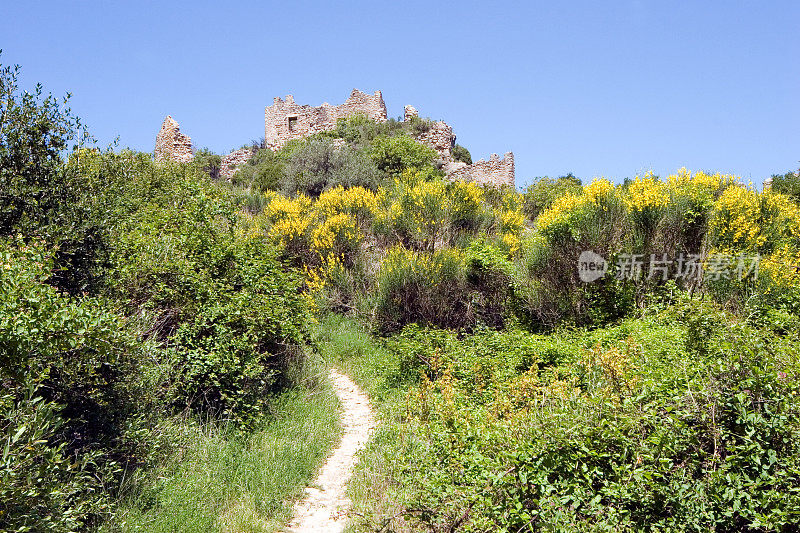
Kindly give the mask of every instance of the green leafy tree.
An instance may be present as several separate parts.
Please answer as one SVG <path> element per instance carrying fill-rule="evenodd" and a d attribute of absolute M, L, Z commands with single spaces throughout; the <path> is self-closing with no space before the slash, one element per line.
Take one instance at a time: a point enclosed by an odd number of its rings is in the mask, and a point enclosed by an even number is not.
<path fill-rule="evenodd" d="M 800 202 L 800 171 L 795 172 L 791 172 L 781 175 L 773 175 L 772 178 L 771 190 L 780 193 L 785 194 L 790 197 L 796 202 Z"/>
<path fill-rule="evenodd" d="M 0 65 L 0 236 L 7 236 L 18 232 L 31 233 L 47 225 L 64 223 L 76 194 L 75 185 L 64 172 L 63 157 L 73 141 L 77 144 L 86 139 L 79 120 L 65 106 L 69 99 L 69 95 L 60 100 L 51 95 L 43 96 L 43 88 L 38 84 L 33 93 L 25 92 L 20 94 L 17 81 L 20 68 Z"/>

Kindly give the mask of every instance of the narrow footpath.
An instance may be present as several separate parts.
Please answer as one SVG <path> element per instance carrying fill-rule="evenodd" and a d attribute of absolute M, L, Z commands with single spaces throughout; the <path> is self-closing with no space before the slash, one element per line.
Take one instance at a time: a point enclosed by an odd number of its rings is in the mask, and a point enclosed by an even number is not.
<path fill-rule="evenodd" d="M 367 396 L 350 378 L 332 368 L 330 374 L 332 383 L 343 410 L 341 421 L 344 432 L 339 444 L 322 468 L 312 487 L 306 487 L 306 497 L 294 505 L 293 518 L 286 531 L 294 533 L 326 533 L 342 532 L 347 520 L 346 513 L 351 503 L 346 495 L 347 484 L 350 480 L 357 452 L 364 447 L 375 425 L 375 418 Z"/>

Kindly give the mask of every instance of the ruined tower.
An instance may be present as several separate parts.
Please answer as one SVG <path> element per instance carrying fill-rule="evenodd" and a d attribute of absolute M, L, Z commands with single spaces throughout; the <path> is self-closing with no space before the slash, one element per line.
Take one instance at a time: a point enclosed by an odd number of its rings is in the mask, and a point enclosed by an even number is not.
<path fill-rule="evenodd" d="M 265 112 L 265 139 L 268 147 L 274 150 L 281 148 L 290 140 L 307 136 L 312 134 L 335 129 L 338 118 L 345 118 L 358 113 L 362 113 L 376 122 L 385 122 L 387 118 L 386 107 L 380 90 L 370 95 L 362 92 L 354 88 L 349 97 L 343 104 L 336 106 L 325 103 L 318 107 L 296 104 L 292 95 L 288 95 L 285 100 L 275 96 L 273 105 L 266 107 Z"/>
<path fill-rule="evenodd" d="M 193 159 L 192 142 L 190 137 L 181 133 L 179 125 L 169 114 L 164 120 L 160 130 L 157 134 L 154 155 L 156 161 L 167 161 L 188 162 Z"/>

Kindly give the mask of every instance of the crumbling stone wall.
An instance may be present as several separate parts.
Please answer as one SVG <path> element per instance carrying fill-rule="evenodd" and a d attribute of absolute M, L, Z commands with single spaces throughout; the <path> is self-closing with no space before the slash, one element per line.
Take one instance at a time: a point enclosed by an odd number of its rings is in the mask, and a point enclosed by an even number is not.
<path fill-rule="evenodd" d="M 429 131 L 418 134 L 415 138 L 417 141 L 430 147 L 436 150 L 442 160 L 446 162 L 452 160 L 451 150 L 455 145 L 456 138 L 451 127 L 443 121 L 433 122 Z"/>
<path fill-rule="evenodd" d="M 254 155 L 252 147 L 247 147 L 237 150 L 236 150 L 221 158 L 220 167 L 220 177 L 230 181 L 236 170 L 240 165 L 246 162 Z"/>
<path fill-rule="evenodd" d="M 191 138 L 181 133 L 179 125 L 172 117 L 168 115 L 163 122 L 159 133 L 157 134 L 154 155 L 156 161 L 164 161 L 168 160 L 180 162 L 189 162 L 194 158 Z"/>
<path fill-rule="evenodd" d="M 370 95 L 353 88 L 350 96 L 343 104 L 336 106 L 325 103 L 318 107 L 296 104 L 292 95 L 288 95 L 285 101 L 277 96 L 272 106 L 268 106 L 265 110 L 265 139 L 269 149 L 278 150 L 290 140 L 329 130 L 334 129 L 339 118 L 345 118 L 360 112 L 378 122 L 385 122 L 387 118 L 386 107 L 380 90 Z"/>
<path fill-rule="evenodd" d="M 277 150 L 291 140 L 334 129 L 338 120 L 361 112 L 376 122 L 386 122 L 387 110 L 380 90 L 370 95 L 354 89 L 347 100 L 338 107 L 325 103 L 318 107 L 296 104 L 292 96 L 288 95 L 285 101 L 276 96 L 273 105 L 265 108 L 265 141 L 270 149 Z M 441 167 L 449 178 L 486 184 L 515 186 L 514 154 L 508 151 L 502 159 L 493 153 L 489 161 L 480 160 L 471 165 L 454 160 L 451 153 L 457 139 L 451 127 L 442 121 L 432 123 L 428 130 L 416 135 L 416 140 L 436 150 Z M 156 138 L 155 157 L 158 161 L 170 160 L 189 163 L 193 158 L 191 139 L 180 132 L 179 125 L 171 116 L 167 116 Z M 253 156 L 252 148 L 242 148 L 221 158 L 220 177 L 230 180 L 238 167 Z M 419 116 L 417 110 L 409 105 L 404 108 L 404 121 L 408 122 Z"/>
<path fill-rule="evenodd" d="M 448 172 L 448 178 L 466 181 L 470 181 L 481 184 L 492 184 L 498 186 L 507 185 L 515 188 L 515 178 L 514 157 L 512 152 L 507 152 L 501 160 L 497 154 L 492 154 L 488 162 L 482 159 L 470 165 L 461 166 Z"/>

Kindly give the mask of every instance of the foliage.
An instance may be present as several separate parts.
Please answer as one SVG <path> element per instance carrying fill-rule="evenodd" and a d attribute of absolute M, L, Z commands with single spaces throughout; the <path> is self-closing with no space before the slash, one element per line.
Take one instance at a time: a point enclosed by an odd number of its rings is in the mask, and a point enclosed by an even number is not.
<path fill-rule="evenodd" d="M 796 387 L 798 338 L 783 339 L 745 325 L 720 311 L 688 302 L 656 316 L 626 321 L 617 326 L 588 332 L 576 331 L 537 337 L 519 331 L 480 332 L 462 339 L 445 332 L 410 327 L 387 343 L 403 370 L 421 377 L 411 386 L 406 402 L 392 407 L 392 424 L 382 432 L 383 460 L 390 461 L 368 485 L 385 487 L 395 504 L 389 516 L 366 511 L 368 527 L 402 527 L 412 530 L 507 531 L 573 530 L 588 531 L 637 530 L 685 531 L 689 530 L 746 531 L 791 530 L 800 512 L 797 485 L 798 401 Z M 360 508 L 385 505 L 372 499 L 357 503 Z"/>
<path fill-rule="evenodd" d="M 0 379 L 5 386 L 0 401 L 0 441 L 5 447 L 0 465 L 0 524 L 3 530 L 18 531 L 41 530 L 76 531 L 108 514 L 108 501 L 101 482 L 113 487 L 119 470 L 111 456 L 119 454 L 124 444 L 119 433 L 120 427 L 133 412 L 130 404 L 135 397 L 144 405 L 148 395 L 134 382 L 142 352 L 117 318 L 93 300 L 73 301 L 46 283 L 52 263 L 40 246 L 17 246 L 4 242 L 0 248 Z"/>
<path fill-rule="evenodd" d="M 774 175 L 771 177 L 772 181 L 770 188 L 773 192 L 783 194 L 791 198 L 795 203 L 800 202 L 800 172 L 796 171 L 780 175 Z"/>
<path fill-rule="evenodd" d="M 277 190 L 280 183 L 284 180 L 285 172 L 285 161 L 271 150 L 264 148 L 256 152 L 254 156 L 238 167 L 232 178 L 232 184 L 239 186 L 245 186 L 260 193 Z"/>
<path fill-rule="evenodd" d="M 581 181 L 570 173 L 555 179 L 547 177 L 535 178 L 532 184 L 528 186 L 524 194 L 524 199 L 523 210 L 525 214 L 530 220 L 534 220 L 539 214 L 550 207 L 558 198 L 572 194 L 578 194 L 581 190 Z"/>
<path fill-rule="evenodd" d="M 307 140 L 295 148 L 288 159 L 283 180 L 279 183 L 280 189 L 287 195 L 300 193 L 313 197 L 319 196 L 323 191 L 338 186 L 350 187 L 357 186 L 375 189 L 381 178 L 377 169 L 367 157 L 346 145 L 340 145 L 331 139 L 322 137 Z"/>
<path fill-rule="evenodd" d="M 404 171 L 413 169 L 420 170 L 433 166 L 433 162 L 436 157 L 436 152 L 431 148 L 417 142 L 410 137 L 405 135 L 391 136 L 379 136 L 372 141 L 369 150 L 369 155 L 377 168 L 391 177 L 400 176 Z"/>
<path fill-rule="evenodd" d="M 216 180 L 220 178 L 220 173 L 221 157 L 213 153 L 206 147 L 195 152 L 192 162 L 195 165 L 212 179 Z"/>
<path fill-rule="evenodd" d="M 77 143 L 85 140 L 79 120 L 65 107 L 70 95 L 60 101 L 51 95 L 43 96 L 43 88 L 38 84 L 33 93 L 24 92 L 20 95 L 17 80 L 20 68 L 0 65 L 0 237 L 18 233 L 50 232 L 52 225 L 62 223 L 69 214 L 70 202 L 77 194 L 76 183 L 70 181 L 64 171 L 62 157 L 72 142 Z"/>
<path fill-rule="evenodd" d="M 464 327 L 474 323 L 474 310 L 469 299 L 464 260 L 463 256 L 456 251 L 446 250 L 435 251 L 431 254 L 418 254 L 400 247 L 391 250 L 383 261 L 377 277 L 375 313 L 377 323 L 383 332 L 394 331 L 411 322 L 438 325 L 444 327 Z"/>
<path fill-rule="evenodd" d="M 453 158 L 458 161 L 462 162 L 468 165 L 471 165 L 473 161 L 470 153 L 468 149 L 458 144 L 456 144 L 451 150 Z"/>

